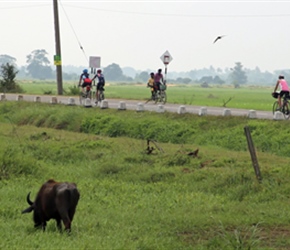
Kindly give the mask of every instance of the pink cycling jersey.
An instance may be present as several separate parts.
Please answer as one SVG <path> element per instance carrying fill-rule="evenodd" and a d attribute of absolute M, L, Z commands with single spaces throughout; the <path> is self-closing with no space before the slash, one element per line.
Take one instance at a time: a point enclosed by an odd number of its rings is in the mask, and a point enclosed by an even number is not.
<path fill-rule="evenodd" d="M 282 91 L 289 91 L 289 88 L 287 83 L 286 80 L 282 79 L 280 79 L 279 82 L 281 90 Z"/>
<path fill-rule="evenodd" d="M 163 75 L 161 74 L 156 73 L 154 77 L 154 81 L 156 82 L 160 82 L 160 81 L 163 77 Z"/>

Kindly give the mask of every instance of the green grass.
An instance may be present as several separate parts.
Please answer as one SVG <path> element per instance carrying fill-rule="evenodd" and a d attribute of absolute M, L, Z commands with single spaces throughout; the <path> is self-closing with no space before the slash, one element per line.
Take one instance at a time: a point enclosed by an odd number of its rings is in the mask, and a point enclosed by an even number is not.
<path fill-rule="evenodd" d="M 225 105 L 229 108 L 240 108 L 245 109 L 266 110 L 271 111 L 274 100 L 271 95 L 273 88 L 269 87 L 249 86 L 247 85 L 237 89 L 233 88 L 233 86 L 213 86 L 210 88 L 202 88 L 198 85 L 184 85 L 181 84 L 172 86 L 170 84 L 167 89 L 167 103 L 175 103 L 187 105 L 210 106 L 222 107 Z M 107 83 L 105 89 L 106 98 L 127 99 L 141 100 L 144 101 L 148 99 L 150 95 L 150 90 L 147 88 L 145 83 L 143 84 Z M 51 92 L 54 96 L 57 92 L 57 87 L 55 82 L 46 83 L 38 82 L 21 82 L 20 85 L 28 94 L 42 94 Z M 70 87 L 74 86 L 78 83 L 70 82 L 66 82 L 63 84 L 64 90 L 64 94 L 70 95 Z"/>
<path fill-rule="evenodd" d="M 101 249 L 281 249 L 290 248 L 289 231 L 290 214 L 289 205 L 290 176 L 289 163 L 290 149 L 287 143 L 289 122 L 285 121 L 263 121 L 251 120 L 241 117 L 201 117 L 190 115 L 139 113 L 133 111 L 119 112 L 115 110 L 86 109 L 60 105 L 10 102 L 0 103 L 0 194 L 1 200 L 0 217 L 1 249 Z M 21 211 L 28 206 L 25 199 L 28 192 L 31 191 L 31 198 L 35 196 L 41 184 L 50 178 L 54 178 L 59 181 L 71 181 L 77 183 L 81 196 L 72 226 L 72 232 L 70 236 L 58 233 L 54 221 L 49 221 L 46 233 L 33 230 L 32 215 L 21 215 Z M 263 179 L 261 183 L 256 180 L 249 153 L 247 151 L 243 128 L 246 124 L 251 128 Z M 154 150 L 152 154 L 146 154 L 147 138 L 156 140 L 163 153 L 153 144 Z M 199 148 L 198 157 L 191 157 L 186 154 Z"/>

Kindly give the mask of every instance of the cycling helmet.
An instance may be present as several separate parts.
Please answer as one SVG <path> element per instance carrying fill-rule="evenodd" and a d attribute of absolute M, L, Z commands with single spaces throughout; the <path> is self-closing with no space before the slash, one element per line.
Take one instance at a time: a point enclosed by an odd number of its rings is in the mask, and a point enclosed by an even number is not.
<path fill-rule="evenodd" d="M 98 72 L 96 73 L 102 73 L 102 70 L 100 69 L 96 71 Z"/>
<path fill-rule="evenodd" d="M 283 75 L 279 75 L 279 79 L 284 79 L 284 76 Z"/>
<path fill-rule="evenodd" d="M 86 74 L 87 72 L 88 74 L 88 70 L 86 69 L 84 69 L 83 72 L 84 73 Z"/>

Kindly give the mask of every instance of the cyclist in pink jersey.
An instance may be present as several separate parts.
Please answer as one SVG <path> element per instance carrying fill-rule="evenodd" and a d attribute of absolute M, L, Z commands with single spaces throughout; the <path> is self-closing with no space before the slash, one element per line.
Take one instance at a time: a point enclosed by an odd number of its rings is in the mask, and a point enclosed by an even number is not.
<path fill-rule="evenodd" d="M 281 109 L 282 105 L 281 99 L 282 99 L 285 94 L 286 99 L 287 98 L 289 98 L 289 89 L 287 81 L 283 78 L 285 77 L 281 75 L 279 75 L 276 85 L 274 89 L 274 94 L 277 90 L 279 86 L 280 88 L 280 92 L 278 94 L 278 101 L 280 109 Z"/>

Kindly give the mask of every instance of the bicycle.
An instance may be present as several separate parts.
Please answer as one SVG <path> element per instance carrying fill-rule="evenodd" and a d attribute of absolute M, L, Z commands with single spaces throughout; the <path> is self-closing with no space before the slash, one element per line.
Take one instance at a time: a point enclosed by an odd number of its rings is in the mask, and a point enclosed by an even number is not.
<path fill-rule="evenodd" d="M 79 95 L 79 97 L 80 105 L 84 105 L 85 103 L 85 101 L 88 97 L 91 101 L 93 96 L 94 99 L 95 93 L 94 95 L 94 91 L 91 90 L 91 86 L 89 85 L 88 84 L 85 88 L 85 93 L 84 93 L 81 91 Z"/>
<path fill-rule="evenodd" d="M 273 114 L 274 116 L 275 112 L 279 111 L 283 113 L 284 117 L 286 120 L 289 119 L 290 115 L 289 106 L 289 100 L 288 102 L 289 97 L 285 96 L 283 96 L 282 104 L 282 108 L 280 109 L 279 105 L 278 100 L 273 103 L 272 112 L 273 110 Z M 271 94 L 273 95 L 272 96 L 276 99 L 278 98 L 279 93 L 275 92 Z"/>
<path fill-rule="evenodd" d="M 98 102 L 102 103 L 100 102 L 105 99 L 105 96 L 104 91 L 105 91 L 104 87 L 101 87 L 98 92 L 98 96 L 95 102 L 97 104 Z"/>
<path fill-rule="evenodd" d="M 163 104 L 165 104 L 167 100 L 166 90 L 167 88 L 166 84 L 161 84 L 160 87 L 160 91 L 157 91 L 155 95 L 155 104 L 157 104 L 159 102 Z"/>

